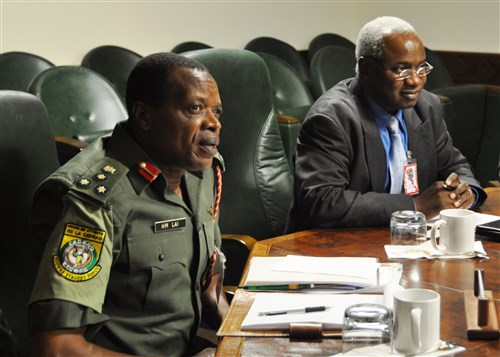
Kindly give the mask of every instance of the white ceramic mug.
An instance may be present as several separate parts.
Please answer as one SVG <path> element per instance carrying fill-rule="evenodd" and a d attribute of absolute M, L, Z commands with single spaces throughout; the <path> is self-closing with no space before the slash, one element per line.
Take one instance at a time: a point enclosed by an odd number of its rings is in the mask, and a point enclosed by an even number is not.
<path fill-rule="evenodd" d="M 393 347 L 398 353 L 402 353 L 406 355 L 411 355 L 429 352 L 436 349 L 440 343 L 440 295 L 435 291 L 424 289 L 408 289 L 399 291 L 394 294 L 394 313 L 395 317 L 394 326 L 394 334 Z"/>
<path fill-rule="evenodd" d="M 475 229 L 476 223 L 475 212 L 463 209 L 447 209 L 440 211 L 440 219 L 433 224 L 431 232 L 431 241 L 434 248 L 446 254 L 461 254 L 474 251 Z M 437 244 L 437 235 L 436 235 L 438 228 L 440 232 L 439 239 L 439 244 Z"/>

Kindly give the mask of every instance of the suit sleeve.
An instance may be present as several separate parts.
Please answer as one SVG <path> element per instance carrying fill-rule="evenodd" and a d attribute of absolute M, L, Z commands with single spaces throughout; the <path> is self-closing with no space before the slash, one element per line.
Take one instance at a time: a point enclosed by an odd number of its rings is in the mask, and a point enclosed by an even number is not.
<path fill-rule="evenodd" d="M 450 174 L 454 172 L 458 174 L 460 178 L 467 182 L 470 186 L 474 187 L 477 194 L 478 195 L 475 207 L 479 206 L 483 203 L 487 196 L 478 180 L 474 178 L 473 170 L 467 159 L 454 145 L 451 137 L 447 129 L 445 122 L 442 118 L 442 116 L 434 118 L 433 123 L 436 140 L 436 145 L 438 172 L 438 179 L 445 180 Z M 437 97 L 431 96 L 435 102 L 432 104 L 436 107 L 440 108 L 441 105 Z M 436 112 L 441 113 L 441 111 Z"/>

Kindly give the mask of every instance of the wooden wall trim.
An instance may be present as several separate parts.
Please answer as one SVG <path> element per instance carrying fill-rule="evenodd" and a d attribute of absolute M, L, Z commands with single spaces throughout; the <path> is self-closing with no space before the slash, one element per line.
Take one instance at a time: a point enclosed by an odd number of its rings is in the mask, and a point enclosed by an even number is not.
<path fill-rule="evenodd" d="M 500 86 L 500 54 L 490 53 L 466 52 L 433 50 L 442 60 L 449 72 L 452 79 L 455 84 L 487 84 Z M 309 62 L 307 50 L 301 50 L 300 52 L 306 62 Z"/>
<path fill-rule="evenodd" d="M 500 85 L 500 54 L 488 53 L 465 52 L 445 51 L 432 50 L 440 57 L 447 68 L 454 83 L 457 84 L 483 84 Z"/>

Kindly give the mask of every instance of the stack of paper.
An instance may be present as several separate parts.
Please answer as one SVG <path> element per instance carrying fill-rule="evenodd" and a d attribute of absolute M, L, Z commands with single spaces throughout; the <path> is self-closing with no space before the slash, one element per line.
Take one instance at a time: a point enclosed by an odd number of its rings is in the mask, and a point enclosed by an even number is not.
<path fill-rule="evenodd" d="M 385 284 L 394 283 L 398 284 L 401 277 L 401 265 L 397 263 L 382 264 L 375 258 L 343 257 L 318 257 L 290 255 L 285 257 L 253 257 L 251 261 L 244 287 L 250 290 L 325 290 L 343 292 L 374 292 L 383 293 Z"/>
<path fill-rule="evenodd" d="M 345 309 L 351 305 L 361 303 L 383 304 L 391 309 L 393 302 L 393 292 L 401 287 L 399 283 L 402 272 L 401 263 L 379 263 L 376 258 L 351 257 L 319 257 L 290 255 L 285 257 L 252 257 L 243 287 L 249 291 L 261 291 L 255 294 L 255 298 L 241 326 L 241 330 L 288 330 L 291 323 L 321 323 L 324 330 L 338 329 L 342 327 Z M 268 290 L 276 290 L 273 292 L 261 292 Z"/>
<path fill-rule="evenodd" d="M 274 293 L 268 293 L 262 292 L 257 294 L 254 301 L 241 326 L 241 330 L 289 330 L 290 323 L 305 322 L 310 322 L 321 323 L 324 330 L 328 330 L 341 329 L 343 322 L 343 318 L 345 310 L 348 306 L 359 303 L 366 303 L 385 304 L 384 295 L 360 294 L 351 294 L 347 295 L 341 294 Z M 323 311 L 302 313 L 298 312 L 277 314 L 268 316 L 264 314 L 267 312 L 279 312 L 288 310 L 303 309 L 307 307 L 319 307 L 319 306 L 327 308 Z"/>

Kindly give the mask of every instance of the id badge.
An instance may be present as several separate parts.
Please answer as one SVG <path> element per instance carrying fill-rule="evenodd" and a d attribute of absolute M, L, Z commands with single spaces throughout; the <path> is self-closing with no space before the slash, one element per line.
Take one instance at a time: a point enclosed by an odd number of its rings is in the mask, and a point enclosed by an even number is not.
<path fill-rule="evenodd" d="M 416 159 L 411 159 L 411 152 L 408 152 L 408 159 L 406 165 L 404 166 L 404 170 L 403 181 L 404 191 L 406 195 L 415 195 L 419 193 L 417 166 Z"/>

